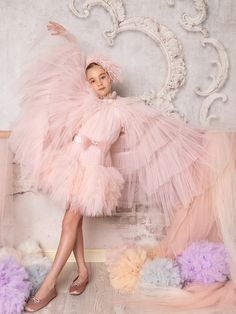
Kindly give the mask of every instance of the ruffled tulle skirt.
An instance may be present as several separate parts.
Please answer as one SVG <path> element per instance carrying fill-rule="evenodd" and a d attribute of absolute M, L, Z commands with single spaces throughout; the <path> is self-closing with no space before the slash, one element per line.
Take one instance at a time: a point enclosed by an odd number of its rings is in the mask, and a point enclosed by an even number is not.
<path fill-rule="evenodd" d="M 62 208 L 68 208 L 74 211 L 79 211 L 82 215 L 91 216 L 112 215 L 118 205 L 118 201 L 121 196 L 121 192 L 124 184 L 124 180 L 119 171 L 110 165 L 104 165 L 93 163 L 89 163 L 83 164 L 81 156 L 83 153 L 83 149 L 76 142 L 72 142 L 56 153 L 50 162 L 47 159 L 42 166 L 43 171 L 41 171 L 37 189 L 46 194 L 57 204 Z"/>

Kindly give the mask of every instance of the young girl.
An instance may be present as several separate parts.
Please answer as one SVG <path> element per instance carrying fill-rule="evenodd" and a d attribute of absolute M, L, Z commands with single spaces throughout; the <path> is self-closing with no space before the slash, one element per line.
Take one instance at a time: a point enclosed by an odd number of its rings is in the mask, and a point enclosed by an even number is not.
<path fill-rule="evenodd" d="M 100 56 L 84 56 L 75 38 L 60 25 L 49 21 L 48 28 L 52 33 L 66 38 L 65 42 L 50 55 L 40 59 L 31 68 L 26 76 L 23 86 L 22 113 L 15 125 L 11 137 L 11 143 L 16 159 L 20 164 L 23 175 L 31 178 L 33 188 L 46 194 L 59 205 L 66 209 L 63 221 L 60 241 L 52 267 L 36 294 L 27 303 L 25 309 L 30 312 L 36 311 L 47 305 L 56 295 L 55 281 L 73 250 L 78 267 L 78 275 L 69 288 L 70 294 L 81 294 L 85 289 L 88 282 L 88 273 L 83 254 L 83 243 L 82 226 L 83 216 L 111 215 L 117 207 L 131 207 L 137 204 L 149 205 L 164 216 L 168 231 L 165 239 L 160 246 L 165 256 L 174 257 L 192 242 L 200 239 L 223 240 L 228 248 L 232 258 L 232 268 L 235 262 L 233 239 L 235 233 L 231 218 L 235 216 L 233 207 L 225 214 L 224 210 L 231 199 L 227 199 L 223 207 L 221 200 L 213 200 L 212 196 L 218 186 L 230 177 L 229 168 L 234 169 L 234 135 L 230 133 L 210 132 L 191 128 L 182 122 L 162 116 L 157 110 L 132 97 L 120 97 L 112 89 L 112 83 L 118 79 L 118 68 L 107 58 Z"/>

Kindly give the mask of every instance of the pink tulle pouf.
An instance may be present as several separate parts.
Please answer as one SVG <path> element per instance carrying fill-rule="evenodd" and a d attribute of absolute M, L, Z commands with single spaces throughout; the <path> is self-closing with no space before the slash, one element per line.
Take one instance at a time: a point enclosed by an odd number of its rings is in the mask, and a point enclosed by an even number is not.
<path fill-rule="evenodd" d="M 31 284 L 28 280 L 28 276 L 26 271 L 23 266 L 17 263 L 14 259 L 8 257 L 0 260 L 0 313 L 9 314 L 18 314 L 22 313 L 24 306 L 26 300 L 29 296 Z"/>
<path fill-rule="evenodd" d="M 208 284 L 216 282 L 225 282 L 229 277 L 230 272 L 229 261 L 229 256 L 226 250 L 224 245 L 221 243 L 214 243 L 206 241 L 200 241 L 192 244 L 183 251 L 182 254 L 177 257 L 177 261 L 180 267 L 181 272 L 181 276 L 185 283 L 185 284 L 192 283 L 201 283 Z"/>

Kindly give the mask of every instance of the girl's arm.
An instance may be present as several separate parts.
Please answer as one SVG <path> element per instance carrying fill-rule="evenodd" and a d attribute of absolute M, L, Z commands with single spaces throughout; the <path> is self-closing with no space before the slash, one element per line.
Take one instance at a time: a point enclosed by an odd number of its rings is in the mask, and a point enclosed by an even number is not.
<path fill-rule="evenodd" d="M 51 35 L 53 36 L 58 35 L 65 37 L 69 42 L 75 43 L 77 42 L 76 37 L 69 32 L 61 25 L 60 24 L 53 21 L 49 21 L 47 25 L 47 26 L 48 31 L 51 31 Z"/>

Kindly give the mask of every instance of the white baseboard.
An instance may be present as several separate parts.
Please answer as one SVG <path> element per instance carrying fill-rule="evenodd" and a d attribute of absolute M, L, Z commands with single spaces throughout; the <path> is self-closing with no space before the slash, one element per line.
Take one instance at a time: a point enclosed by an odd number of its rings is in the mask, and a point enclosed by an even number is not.
<path fill-rule="evenodd" d="M 106 253 L 106 249 L 85 249 L 85 258 L 86 262 L 95 262 L 93 263 L 100 262 L 105 262 Z M 44 253 L 47 256 L 52 260 L 53 260 L 56 254 L 56 250 L 45 250 Z M 75 262 L 75 260 L 73 255 L 72 253 L 67 262 Z"/>

